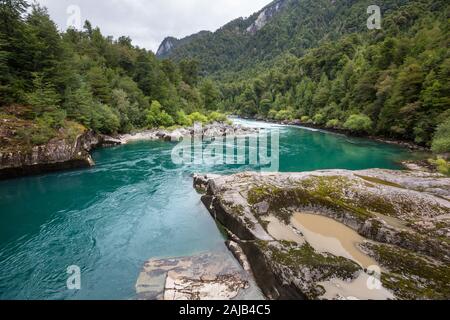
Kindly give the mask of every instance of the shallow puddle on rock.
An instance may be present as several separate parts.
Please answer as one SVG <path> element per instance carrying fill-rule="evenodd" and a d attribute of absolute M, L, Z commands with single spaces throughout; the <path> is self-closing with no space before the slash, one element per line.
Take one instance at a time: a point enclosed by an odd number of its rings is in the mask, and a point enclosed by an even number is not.
<path fill-rule="evenodd" d="M 353 260 L 365 268 L 375 265 L 378 265 L 377 262 L 358 248 L 358 244 L 363 243 L 365 239 L 352 229 L 332 219 L 315 214 L 309 213 L 295 213 L 291 220 L 291 224 L 303 234 L 306 241 L 317 251 L 322 253 L 327 252 L 337 256 L 341 256 Z"/>
<path fill-rule="evenodd" d="M 325 295 L 321 297 L 322 299 L 331 300 L 339 298 L 349 300 L 392 300 L 396 298 L 390 291 L 380 285 L 376 285 L 371 276 L 363 272 L 361 272 L 360 276 L 352 282 L 348 282 L 338 279 L 333 279 L 333 280 L 321 283 L 319 285 L 323 286 L 326 291 Z"/>
<path fill-rule="evenodd" d="M 292 227 L 285 224 L 280 221 L 280 220 L 273 216 L 265 217 L 265 221 L 268 222 L 267 230 L 270 236 L 279 241 L 284 241 L 295 242 L 301 245 L 305 243 L 305 239 L 300 235 L 296 233 Z"/>

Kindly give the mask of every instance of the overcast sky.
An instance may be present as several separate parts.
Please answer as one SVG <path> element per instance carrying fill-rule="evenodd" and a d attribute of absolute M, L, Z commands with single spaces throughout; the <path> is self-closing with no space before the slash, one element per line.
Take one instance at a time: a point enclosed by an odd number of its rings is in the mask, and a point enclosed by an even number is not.
<path fill-rule="evenodd" d="M 57 24 L 60 29 L 66 29 L 68 22 L 73 23 L 77 21 L 77 6 L 81 14 L 81 21 L 90 20 L 93 26 L 99 26 L 104 35 L 111 35 L 116 38 L 122 35 L 130 36 L 135 45 L 156 51 L 160 43 L 166 36 L 183 37 L 202 30 L 208 30 L 213 31 L 235 18 L 248 16 L 267 5 L 272 0 L 94 0 L 37 0 L 37 2 L 47 7 L 52 18 Z"/>

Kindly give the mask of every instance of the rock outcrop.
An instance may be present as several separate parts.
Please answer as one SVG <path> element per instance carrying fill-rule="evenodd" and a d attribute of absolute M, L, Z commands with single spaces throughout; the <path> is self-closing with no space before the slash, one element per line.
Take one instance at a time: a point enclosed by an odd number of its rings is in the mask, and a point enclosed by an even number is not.
<path fill-rule="evenodd" d="M 285 6 L 286 2 L 285 0 L 280 0 L 273 3 L 272 3 L 263 9 L 257 14 L 256 20 L 245 30 L 252 35 L 256 34 L 259 31 Z"/>
<path fill-rule="evenodd" d="M 201 175 L 194 176 L 194 186 L 207 192 L 201 199 L 215 219 L 235 235 L 233 239 L 244 251 L 257 281 L 266 296 L 271 299 L 305 298 L 310 299 L 326 298 L 399 299 L 450 299 L 450 203 L 448 197 L 450 189 L 450 179 L 436 174 L 405 171 L 373 170 L 356 171 L 332 170 L 307 173 L 270 174 L 244 173 L 231 176 Z M 305 214 L 326 218 L 347 228 L 364 240 L 354 246 L 359 254 L 374 263 L 366 265 L 352 256 L 313 242 L 306 232 L 292 219 Z M 373 274 L 366 269 L 374 267 L 382 270 L 381 281 L 377 291 L 370 291 L 368 285 L 360 288 Z"/>
<path fill-rule="evenodd" d="M 56 171 L 77 168 L 90 167 L 95 164 L 89 153 L 92 149 L 102 146 L 110 146 L 119 144 L 120 142 L 112 138 L 96 134 L 92 131 L 86 131 L 72 140 L 68 139 L 57 138 L 50 140 L 47 144 L 26 149 L 20 148 L 14 151 L 0 152 L 0 179 L 5 179 Z"/>

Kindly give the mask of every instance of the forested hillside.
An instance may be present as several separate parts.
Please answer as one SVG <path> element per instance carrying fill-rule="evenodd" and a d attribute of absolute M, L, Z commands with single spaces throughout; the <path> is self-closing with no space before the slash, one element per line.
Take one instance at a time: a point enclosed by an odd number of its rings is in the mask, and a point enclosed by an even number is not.
<path fill-rule="evenodd" d="M 35 5 L 30 8 L 26 0 L 0 0 L 0 128 L 1 146 L 22 143 L 34 145 L 44 143 L 62 132 L 68 134 L 80 125 L 102 133 L 128 132 L 135 129 L 190 124 L 194 121 L 209 121 L 225 118 L 215 110 L 246 116 L 282 120 L 295 120 L 324 127 L 345 129 L 363 134 L 373 134 L 410 141 L 426 146 L 432 146 L 436 152 L 450 152 L 450 94 L 449 5 L 447 0 L 389 0 L 379 2 L 383 17 L 381 30 L 367 30 L 367 6 L 373 2 L 364 0 L 277 0 L 247 19 L 236 19 L 215 32 L 204 32 L 179 40 L 167 38 L 160 54 L 170 59 L 159 59 L 150 51 L 132 45 L 132 39 L 106 37 L 87 20 L 83 30 L 70 29 L 61 34 L 45 9 Z"/>
<path fill-rule="evenodd" d="M 187 57 L 197 59 L 202 67 L 203 73 L 217 80 L 223 95 L 223 108 L 245 116 L 285 120 L 298 120 L 318 125 L 412 141 L 429 147 L 436 135 L 434 149 L 439 152 L 450 151 L 450 96 L 449 5 L 448 1 L 417 0 L 413 1 L 397 0 L 375 1 L 382 8 L 382 30 L 368 30 L 366 22 L 368 18 L 367 9 L 374 1 L 356 0 L 339 1 L 321 0 L 276 0 L 264 10 L 247 19 L 236 20 L 214 33 L 174 49 L 170 56 L 176 61 Z M 249 28 L 264 11 L 282 3 L 281 7 L 259 31 L 249 32 Z"/>
<path fill-rule="evenodd" d="M 130 37 L 115 39 L 103 36 L 99 28 L 94 27 L 87 20 L 82 31 L 71 29 L 61 34 L 45 9 L 37 5 L 30 7 L 25 0 L 0 0 L 0 91 L 1 149 L 9 145 L 21 144 L 30 145 L 42 144 L 64 131 L 68 134 L 82 126 L 103 133 L 127 132 L 139 128 L 180 125 L 188 125 L 195 121 L 205 121 L 223 119 L 222 115 L 210 112 L 215 108 L 218 91 L 213 91 L 209 81 L 203 82 L 198 76 L 198 62 L 184 60 L 174 64 L 169 60 L 159 61 L 152 52 L 133 46 Z"/>

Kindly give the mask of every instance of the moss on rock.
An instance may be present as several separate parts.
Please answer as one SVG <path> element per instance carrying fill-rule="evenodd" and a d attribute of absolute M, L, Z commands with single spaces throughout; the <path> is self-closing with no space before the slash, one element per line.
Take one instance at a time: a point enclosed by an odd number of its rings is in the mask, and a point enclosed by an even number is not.
<path fill-rule="evenodd" d="M 285 270 L 281 273 L 290 273 L 301 282 L 297 285 L 301 286 L 300 290 L 311 299 L 316 299 L 324 294 L 324 290 L 318 284 L 321 282 L 336 278 L 345 280 L 354 279 L 358 272 L 362 271 L 361 267 L 351 260 L 325 253 L 323 254 L 316 252 L 312 246 L 307 243 L 300 245 L 296 243 L 284 241 L 274 242 L 257 241 L 257 245 L 262 253 L 268 256 L 269 260 L 274 264 L 276 270 Z"/>
<path fill-rule="evenodd" d="M 450 266 L 434 260 L 426 256 L 415 253 L 411 251 L 388 245 L 368 243 L 365 245 L 380 264 L 389 271 L 382 275 L 382 282 L 385 287 L 392 290 L 400 299 L 450 299 Z"/>

